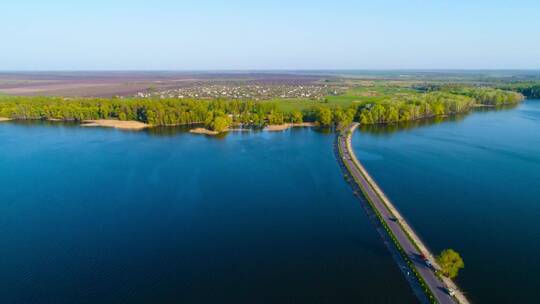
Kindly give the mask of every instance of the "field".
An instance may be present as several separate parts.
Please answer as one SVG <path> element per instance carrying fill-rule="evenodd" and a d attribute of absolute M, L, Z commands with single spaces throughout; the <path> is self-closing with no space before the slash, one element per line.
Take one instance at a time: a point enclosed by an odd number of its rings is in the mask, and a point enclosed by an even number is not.
<path fill-rule="evenodd" d="M 23 96 L 56 96 L 79 97 L 108 97 L 119 96 L 128 97 L 135 96 L 139 93 L 157 92 L 185 88 L 194 88 L 212 85 L 221 85 L 225 86 L 242 85 L 281 86 L 279 85 L 300 86 L 318 84 L 322 76 L 312 75 L 299 75 L 287 73 L 267 73 L 229 72 L 225 73 L 207 72 L 84 72 L 0 72 L 0 94 Z M 333 78 L 333 75 L 326 78 Z"/>
<path fill-rule="evenodd" d="M 373 103 L 419 99 L 419 95 L 430 89 L 451 85 L 475 87 L 479 86 L 500 88 L 518 91 L 529 97 L 536 97 L 539 92 L 540 73 L 536 71 L 324 71 L 211 72 L 161 72 L 0 72 L 0 100 L 8 96 L 100 97 L 106 98 L 115 97 L 129 99 L 137 98 L 150 99 L 229 100 L 273 102 L 283 113 L 302 112 L 320 107 L 335 108 L 345 108 Z"/>
<path fill-rule="evenodd" d="M 342 94 L 336 95 L 328 95 L 322 100 L 298 99 L 274 99 L 274 101 L 279 104 L 280 109 L 286 112 L 290 112 L 296 110 L 301 111 L 319 106 L 336 107 L 346 108 L 352 105 L 373 102 L 379 102 L 383 100 L 398 99 L 407 96 L 417 95 L 419 91 L 409 87 L 410 82 L 395 84 L 385 84 L 382 82 L 371 82 L 349 81 L 347 85 L 350 86 Z"/>

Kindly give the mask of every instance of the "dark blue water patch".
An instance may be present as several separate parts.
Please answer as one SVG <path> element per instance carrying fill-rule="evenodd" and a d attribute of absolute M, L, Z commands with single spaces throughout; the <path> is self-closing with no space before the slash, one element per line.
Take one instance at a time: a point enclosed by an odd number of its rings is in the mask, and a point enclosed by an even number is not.
<path fill-rule="evenodd" d="M 509 110 L 476 112 L 460 121 L 447 121 L 437 124 L 400 131 L 381 127 L 377 130 L 365 129 L 355 134 L 353 144 L 359 157 L 376 180 L 430 247 L 436 252 L 448 247 L 454 248 L 462 254 L 466 266 L 457 281 L 475 303 L 537 303 L 536 287 L 540 284 L 537 274 L 540 270 L 540 264 L 536 262 L 540 246 L 540 134 L 540 100 L 528 100 L 519 107 Z"/>
<path fill-rule="evenodd" d="M 196 136 L 177 130 L 133 132 L 45 123 L 1 123 L 0 128 L 0 231 L 2 235 L 0 239 L 0 303 L 323 303 L 350 302 L 380 303 L 415 302 L 413 295 L 343 178 L 332 151 L 333 135 L 302 128 L 276 133 L 261 132 L 233 133 L 223 138 Z"/>

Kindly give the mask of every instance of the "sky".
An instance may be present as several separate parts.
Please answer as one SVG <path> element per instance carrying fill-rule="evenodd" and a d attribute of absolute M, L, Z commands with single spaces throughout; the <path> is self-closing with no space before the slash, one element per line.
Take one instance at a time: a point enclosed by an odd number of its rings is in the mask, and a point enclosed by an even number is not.
<path fill-rule="evenodd" d="M 37 0 L 0 1 L 0 70 L 224 70 L 349 69 L 540 69 L 540 0 L 465 0 L 433 1 L 423 0 L 319 1 L 280 1 L 230 0 L 226 1 L 104 0 L 83 1 Z"/>

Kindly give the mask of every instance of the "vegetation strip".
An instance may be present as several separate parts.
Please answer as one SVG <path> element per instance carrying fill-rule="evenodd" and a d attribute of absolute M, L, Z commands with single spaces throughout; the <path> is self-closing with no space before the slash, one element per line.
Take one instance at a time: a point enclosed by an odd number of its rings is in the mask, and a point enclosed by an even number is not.
<path fill-rule="evenodd" d="M 106 120 L 135 121 L 151 126 L 168 126 L 198 124 L 203 124 L 206 129 L 220 133 L 226 131 L 233 125 L 256 127 L 273 126 L 269 129 L 280 129 L 305 123 L 314 123 L 323 127 L 342 125 L 346 126 L 355 121 L 364 125 L 379 124 L 389 124 L 466 113 L 479 106 L 496 106 L 519 103 L 523 98 L 523 94 L 493 88 L 426 86 L 415 88 L 400 88 L 386 87 L 354 88 L 341 95 L 328 95 L 323 100 L 297 99 L 276 99 L 264 101 L 217 99 L 211 100 L 168 98 L 81 98 L 8 96 L 0 98 L 0 117 L 25 120 L 98 121 Z"/>

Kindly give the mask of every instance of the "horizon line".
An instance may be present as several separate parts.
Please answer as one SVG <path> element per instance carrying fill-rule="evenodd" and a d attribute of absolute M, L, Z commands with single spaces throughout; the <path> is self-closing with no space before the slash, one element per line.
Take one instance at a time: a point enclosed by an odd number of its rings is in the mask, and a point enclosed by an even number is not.
<path fill-rule="evenodd" d="M 454 72 L 495 71 L 527 71 L 540 72 L 540 68 L 349 68 L 345 69 L 339 68 L 301 68 L 303 69 L 291 68 L 261 69 L 253 69 L 8 69 L 4 70 L 0 69 L 0 73 L 36 72 L 305 72 L 315 72 L 319 71 L 332 72 L 336 71 L 355 72 L 383 72 L 400 71 L 423 72 Z"/>

